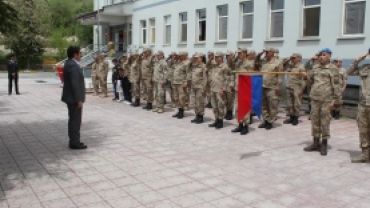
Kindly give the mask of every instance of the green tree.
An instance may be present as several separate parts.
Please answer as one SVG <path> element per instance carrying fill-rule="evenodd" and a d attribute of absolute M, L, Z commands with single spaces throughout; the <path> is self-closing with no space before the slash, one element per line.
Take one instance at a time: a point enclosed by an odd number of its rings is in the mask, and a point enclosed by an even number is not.
<path fill-rule="evenodd" d="M 62 29 L 56 29 L 54 30 L 53 30 L 51 35 L 49 38 L 51 48 L 52 47 L 56 49 L 57 49 L 57 57 L 60 61 L 61 60 L 66 57 L 66 49 L 70 43 L 64 38 Z"/>
<path fill-rule="evenodd" d="M 14 9 L 14 4 L 13 4 L 9 1 L 0 0 L 0 33 L 5 34 L 3 35 L 9 34 L 13 32 L 17 29 L 17 24 L 15 23 L 19 20 L 18 18 L 18 14 L 16 9 Z"/>

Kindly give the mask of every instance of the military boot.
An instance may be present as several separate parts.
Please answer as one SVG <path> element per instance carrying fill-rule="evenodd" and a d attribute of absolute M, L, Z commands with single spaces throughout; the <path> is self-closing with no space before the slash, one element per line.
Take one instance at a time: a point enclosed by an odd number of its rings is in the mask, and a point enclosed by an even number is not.
<path fill-rule="evenodd" d="M 152 110 L 153 109 L 152 104 L 153 103 L 148 103 L 147 106 L 146 110 L 147 109 L 148 110 Z"/>
<path fill-rule="evenodd" d="M 178 117 L 180 113 L 180 109 L 178 109 L 178 112 L 171 117 L 177 118 Z"/>
<path fill-rule="evenodd" d="M 340 118 L 340 111 L 335 111 L 334 110 L 335 114 L 334 118 L 337 120 L 341 119 Z"/>
<path fill-rule="evenodd" d="M 232 111 L 227 111 L 226 116 L 225 114 L 225 119 L 228 120 L 232 120 L 233 115 L 232 117 Z"/>
<path fill-rule="evenodd" d="M 253 116 L 254 116 L 251 112 L 250 117 L 250 124 L 254 123 L 253 122 Z"/>
<path fill-rule="evenodd" d="M 220 129 L 223 128 L 223 120 L 222 119 L 218 119 L 218 123 L 215 127 L 216 129 Z"/>
<path fill-rule="evenodd" d="M 133 107 L 139 107 L 140 105 L 140 99 L 135 99 L 135 103 L 134 103 Z"/>
<path fill-rule="evenodd" d="M 304 148 L 304 151 L 309 152 L 315 151 L 319 151 L 320 147 L 320 139 L 318 138 L 314 138 L 313 144 L 311 144 L 311 145 Z"/>
<path fill-rule="evenodd" d="M 142 109 L 147 110 L 148 108 L 148 104 L 144 106 L 143 105 Z"/>
<path fill-rule="evenodd" d="M 309 103 L 308 108 L 309 109 L 305 111 L 305 115 L 306 113 L 307 115 L 311 113 L 311 105 Z"/>
<path fill-rule="evenodd" d="M 369 154 L 369 148 L 362 148 L 362 152 L 360 156 L 353 158 L 351 160 L 352 163 L 368 163 L 370 161 Z"/>
<path fill-rule="evenodd" d="M 206 106 L 206 108 L 212 108 L 211 102 L 210 104 L 209 102 Z"/>
<path fill-rule="evenodd" d="M 217 124 L 218 126 L 218 121 L 219 123 L 218 119 L 215 119 L 214 123 L 207 125 L 210 127 L 214 127 L 212 128 L 216 127 Z"/>
<path fill-rule="evenodd" d="M 203 123 L 204 119 L 203 121 L 203 115 L 199 115 L 198 118 L 198 119 L 195 123 L 195 124 L 199 124 Z"/>
<path fill-rule="evenodd" d="M 164 112 L 163 108 L 159 108 L 157 112 L 159 113 L 163 113 Z"/>
<path fill-rule="evenodd" d="M 238 127 L 232 130 L 231 132 L 233 133 L 237 133 L 242 132 L 243 128 L 243 123 L 239 123 Z"/>
<path fill-rule="evenodd" d="M 298 124 L 299 120 L 298 122 L 298 116 L 293 116 L 292 125 L 294 125 L 294 126 Z"/>
<path fill-rule="evenodd" d="M 328 140 L 327 139 L 323 139 L 321 145 L 320 149 L 320 153 L 322 156 L 326 156 L 327 154 L 327 142 Z"/>
<path fill-rule="evenodd" d="M 192 120 L 191 119 L 191 123 L 197 123 L 195 122 L 199 119 L 199 115 L 195 115 L 197 116 Z"/>
<path fill-rule="evenodd" d="M 292 124 L 293 122 L 294 117 L 292 116 L 290 116 L 290 118 L 283 121 L 284 124 Z"/>
<path fill-rule="evenodd" d="M 247 135 L 249 132 L 249 126 L 248 125 L 244 125 L 242 130 L 240 134 L 243 135 Z"/>
<path fill-rule="evenodd" d="M 267 124 L 267 121 L 265 121 L 259 125 L 258 128 L 266 128 Z"/>
<path fill-rule="evenodd" d="M 273 127 L 272 123 L 266 122 L 266 130 L 269 130 L 273 128 Z"/>
<path fill-rule="evenodd" d="M 180 119 L 184 118 L 184 109 L 180 109 L 179 114 L 177 118 Z"/>
<path fill-rule="evenodd" d="M 155 108 L 151 111 L 154 112 L 158 112 L 159 109 L 157 108 Z"/>

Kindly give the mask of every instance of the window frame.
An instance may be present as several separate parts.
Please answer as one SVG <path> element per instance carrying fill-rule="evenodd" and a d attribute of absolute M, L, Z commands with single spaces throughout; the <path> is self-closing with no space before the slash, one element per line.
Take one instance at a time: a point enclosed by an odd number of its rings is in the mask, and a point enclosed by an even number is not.
<path fill-rule="evenodd" d="M 155 18 L 150 18 L 149 21 L 149 40 L 150 38 L 149 43 L 151 45 L 155 45 L 156 43 L 156 22 Z M 154 43 L 153 40 L 153 36 L 152 32 L 153 34 L 153 28 L 154 30 Z M 154 23 L 154 24 L 151 23 L 155 22 Z"/>
<path fill-rule="evenodd" d="M 300 29 L 300 37 L 303 38 L 316 38 L 320 37 L 321 22 L 322 16 L 321 17 L 322 6 L 321 8 L 322 2 L 320 2 L 320 4 L 315 5 L 305 6 L 305 0 L 302 0 L 301 9 L 302 14 L 301 17 L 301 25 L 302 25 Z M 305 9 L 309 9 L 310 8 L 320 8 L 320 18 L 319 31 L 319 35 L 317 36 L 304 36 L 305 19 Z"/>
<path fill-rule="evenodd" d="M 140 44 L 143 45 L 147 45 L 148 43 L 148 22 L 145 18 L 145 20 L 140 20 Z M 146 36 L 145 38 L 146 42 L 144 44 L 144 31 L 143 33 L 144 29 L 146 31 L 145 36 Z M 145 21 L 145 28 L 144 28 L 142 23 L 144 23 Z"/>
<path fill-rule="evenodd" d="M 229 21 L 228 23 L 229 17 L 229 6 L 228 4 L 225 4 L 221 5 L 217 5 L 216 8 L 217 19 L 216 24 L 216 42 L 226 42 L 228 39 L 228 33 Z M 222 18 L 226 18 L 227 22 L 226 34 L 226 38 L 224 39 L 220 39 L 220 27 L 219 29 L 220 23 L 220 19 Z M 225 6 L 227 7 L 227 15 L 225 16 L 220 16 L 220 7 L 222 7 Z"/>
<path fill-rule="evenodd" d="M 363 31 L 363 33 L 349 34 L 345 34 L 346 14 L 345 15 L 346 9 L 346 4 L 348 4 L 358 2 L 365 2 L 365 6 L 367 6 L 366 4 L 366 0 L 355 0 L 349 1 L 343 0 L 342 17 L 342 37 L 361 37 L 365 36 L 366 18 L 366 7 L 365 9 Z"/>
<path fill-rule="evenodd" d="M 133 32 L 132 27 L 132 23 L 128 23 L 128 27 L 127 25 L 128 29 L 127 37 L 128 35 L 127 45 L 132 45 L 132 41 L 133 33 L 132 35 Z"/>
<path fill-rule="evenodd" d="M 166 45 L 171 45 L 172 33 L 172 16 L 170 15 L 165 15 L 164 18 L 164 25 L 163 23 L 164 28 L 163 26 L 164 31 L 163 44 Z M 170 30 L 171 34 L 170 35 L 170 39 L 168 43 L 167 40 L 166 35 L 167 28 L 168 27 L 166 26 L 170 26 Z M 171 18 L 171 23 L 168 25 L 167 24 L 167 19 L 168 17 Z"/>
<path fill-rule="evenodd" d="M 187 29 L 188 32 L 188 12 L 182 12 L 180 13 L 179 14 L 179 43 L 182 44 L 187 44 L 188 39 L 188 35 L 186 32 L 186 41 L 183 41 L 182 38 L 182 26 L 185 25 L 186 25 Z M 185 13 L 187 16 L 186 21 L 183 21 L 182 18 Z"/>
<path fill-rule="evenodd" d="M 207 9 L 205 8 L 201 8 L 203 9 L 197 9 L 196 12 L 196 25 L 195 23 L 196 30 L 195 30 L 196 32 L 195 37 L 196 35 L 195 39 L 196 38 L 195 40 L 197 41 L 194 42 L 199 43 L 205 43 L 207 39 L 206 35 L 205 38 L 205 40 L 201 41 L 199 39 L 200 30 L 199 26 L 201 21 L 206 23 L 206 28 L 207 26 Z M 200 11 L 205 11 L 205 13 L 206 17 L 201 19 L 200 16 Z M 207 33 L 206 34 L 207 36 Z"/>
<path fill-rule="evenodd" d="M 268 23 L 269 21 L 268 28 L 268 40 L 282 40 L 284 39 L 284 35 L 285 17 L 285 0 L 284 1 L 284 8 L 282 9 L 272 10 L 272 1 L 274 0 L 269 0 L 268 8 L 269 14 Z M 272 37 L 272 32 L 271 28 L 272 24 L 272 13 L 280 13 L 278 12 L 283 12 L 283 36 L 281 37 Z"/>
<path fill-rule="evenodd" d="M 254 0 L 246 0 L 242 2 L 240 2 L 240 21 L 239 30 L 240 28 L 239 35 L 240 35 L 239 39 L 243 41 L 248 41 L 253 40 L 254 22 Z M 244 16 L 252 16 L 253 18 L 252 35 L 252 37 L 250 38 L 243 38 L 244 20 Z M 246 2 L 253 2 L 253 12 L 251 13 L 244 13 L 244 7 Z"/>

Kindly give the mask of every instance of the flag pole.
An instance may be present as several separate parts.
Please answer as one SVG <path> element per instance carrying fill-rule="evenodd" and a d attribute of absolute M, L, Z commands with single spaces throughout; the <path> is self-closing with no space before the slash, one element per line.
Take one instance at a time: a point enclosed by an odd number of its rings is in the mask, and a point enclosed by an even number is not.
<path fill-rule="evenodd" d="M 302 72 L 268 72 L 254 71 L 242 70 L 239 70 L 231 72 L 234 73 L 238 73 L 249 74 L 253 74 L 270 75 L 301 75 Z"/>

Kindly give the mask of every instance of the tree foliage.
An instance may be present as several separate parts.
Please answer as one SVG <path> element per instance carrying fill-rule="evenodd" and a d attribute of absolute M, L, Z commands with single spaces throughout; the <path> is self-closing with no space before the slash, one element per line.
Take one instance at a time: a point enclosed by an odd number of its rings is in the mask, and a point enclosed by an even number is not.
<path fill-rule="evenodd" d="M 11 1 L 0 0 L 0 33 L 5 34 L 3 35 L 9 34 L 13 32 L 17 29 L 17 25 L 14 23 L 16 22 L 20 19 L 18 19 L 18 14 L 16 9 L 14 9 L 14 3 L 13 5 Z"/>

